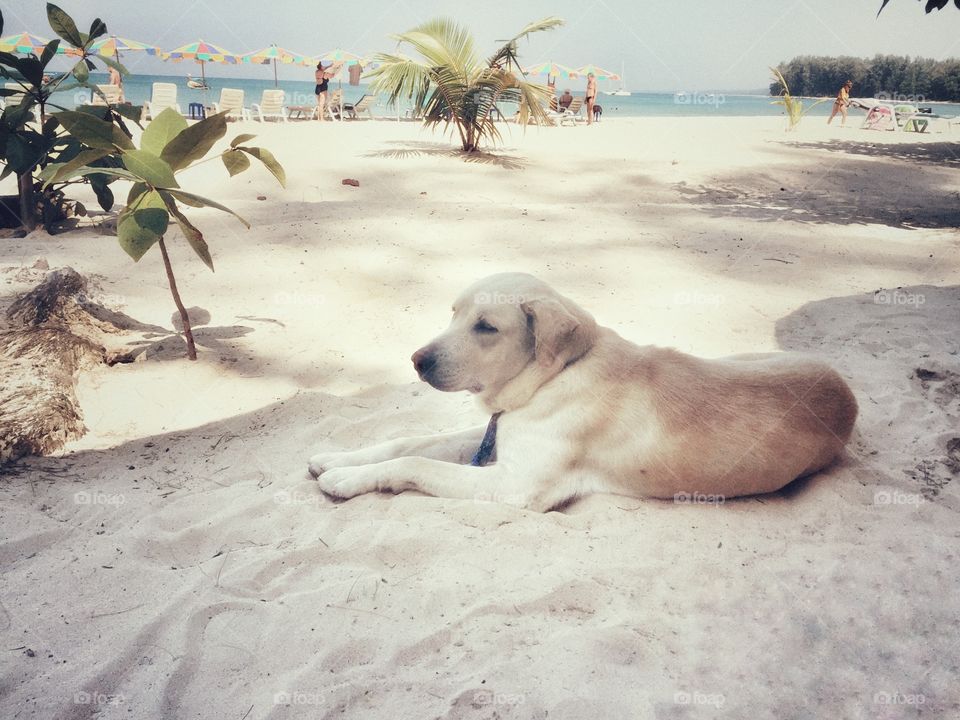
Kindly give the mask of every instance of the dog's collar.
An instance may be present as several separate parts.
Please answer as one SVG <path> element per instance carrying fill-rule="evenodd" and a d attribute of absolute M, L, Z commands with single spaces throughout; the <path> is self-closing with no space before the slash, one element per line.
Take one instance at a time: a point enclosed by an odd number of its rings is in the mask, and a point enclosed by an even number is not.
<path fill-rule="evenodd" d="M 493 414 L 490 419 L 487 428 L 480 445 L 470 462 L 470 466 L 483 466 L 487 464 L 494 452 L 496 443 L 497 425 L 498 419 L 504 413 L 501 411 Z"/>

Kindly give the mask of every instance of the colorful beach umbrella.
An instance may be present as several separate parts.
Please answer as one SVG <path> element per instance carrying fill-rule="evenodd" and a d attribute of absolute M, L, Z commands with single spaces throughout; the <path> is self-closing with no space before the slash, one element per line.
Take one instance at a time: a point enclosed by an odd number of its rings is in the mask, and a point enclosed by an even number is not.
<path fill-rule="evenodd" d="M 25 32 L 0 38 L 0 51 L 11 53 L 30 54 L 40 55 L 50 41 L 41 37 Z M 57 54 L 78 55 L 79 52 L 61 43 L 57 50 Z"/>
<path fill-rule="evenodd" d="M 604 69 L 592 64 L 588 64 L 575 70 L 581 76 L 585 77 L 592 73 L 597 79 L 610 80 L 620 80 L 621 76 L 618 74 Z"/>
<path fill-rule="evenodd" d="M 233 64 L 238 64 L 242 62 L 240 56 L 214 44 L 205 42 L 201 40 L 185 45 L 163 54 L 163 59 L 177 61 L 192 59 L 200 63 L 203 85 L 206 86 L 205 77 L 205 62 L 211 62 Z"/>
<path fill-rule="evenodd" d="M 241 59 L 243 63 L 265 64 L 272 63 L 274 72 L 275 88 L 278 84 L 277 71 L 277 64 L 288 64 L 311 65 L 315 64 L 314 58 L 287 50 L 274 44 L 267 48 L 242 55 Z"/>
<path fill-rule="evenodd" d="M 318 56 L 315 60 L 321 62 L 326 62 L 348 66 L 356 64 L 362 64 L 362 56 L 338 48 Z"/>
<path fill-rule="evenodd" d="M 92 52 L 102 56 L 119 58 L 120 52 L 137 51 L 143 51 L 150 55 L 158 55 L 161 51 L 158 47 L 137 41 L 113 36 L 102 38 L 94 42 L 91 47 Z"/>
<path fill-rule="evenodd" d="M 558 77 L 566 79 L 576 79 L 578 76 L 578 71 L 566 66 L 550 61 L 546 61 L 528 67 L 523 70 L 524 74 L 531 75 L 545 75 L 549 77 Z"/>

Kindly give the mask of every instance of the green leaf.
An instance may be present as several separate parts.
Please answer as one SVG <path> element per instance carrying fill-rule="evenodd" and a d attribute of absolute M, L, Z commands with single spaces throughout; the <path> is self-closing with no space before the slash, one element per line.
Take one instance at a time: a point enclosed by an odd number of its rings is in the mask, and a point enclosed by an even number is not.
<path fill-rule="evenodd" d="M 112 150 L 116 147 L 125 150 L 131 150 L 135 148 L 132 142 L 117 126 L 112 123 L 101 120 L 87 112 L 69 111 L 64 111 L 54 115 L 68 132 L 80 141 L 92 148 Z"/>
<path fill-rule="evenodd" d="M 147 126 L 143 133 L 141 144 L 141 148 L 159 157 L 168 143 L 188 126 L 185 118 L 173 108 L 166 108 L 151 122 Z"/>
<path fill-rule="evenodd" d="M 169 189 L 169 194 L 188 205 L 199 208 L 207 206 L 215 208 L 232 215 L 242 222 L 248 229 L 251 227 L 249 222 L 232 210 L 212 200 L 190 193 L 180 190 Z"/>
<path fill-rule="evenodd" d="M 28 142 L 18 135 L 11 135 L 8 139 L 6 145 L 6 164 L 10 166 L 18 175 L 28 172 L 36 163 L 38 159 L 38 155 L 36 151 Z"/>
<path fill-rule="evenodd" d="M 96 18 L 91 25 L 91 27 L 88 36 L 88 41 L 94 40 L 107 33 L 107 27 L 103 21 L 99 18 Z"/>
<path fill-rule="evenodd" d="M 260 160 L 264 165 L 277 179 L 282 187 L 285 187 L 286 180 L 284 169 L 275 158 L 271 152 L 263 148 L 255 147 L 240 147 L 238 149 Z"/>
<path fill-rule="evenodd" d="M 108 167 L 82 167 L 73 172 L 74 177 L 88 176 L 97 174 L 137 182 L 142 181 L 139 177 L 130 172 L 125 169 Z"/>
<path fill-rule="evenodd" d="M 232 177 L 244 171 L 250 167 L 250 160 L 244 153 L 238 150 L 228 150 L 223 153 L 221 157 L 224 164 L 230 176 Z"/>
<path fill-rule="evenodd" d="M 112 208 L 114 204 L 114 196 L 112 191 L 106 182 L 98 182 L 91 178 L 91 187 L 97 198 L 98 203 L 105 212 L 109 212 Z"/>
<path fill-rule="evenodd" d="M 174 198 L 169 192 L 159 191 L 168 211 L 177 221 L 188 242 L 204 263 L 214 272 L 214 267 L 209 248 L 202 234 L 183 214 L 178 207 Z"/>
<path fill-rule="evenodd" d="M 33 55 L 22 57 L 16 59 L 16 67 L 23 76 L 32 86 L 37 87 L 41 86 L 44 72 L 44 69 L 37 57 Z"/>
<path fill-rule="evenodd" d="M 55 55 L 60 42 L 58 39 L 54 39 L 45 46 L 40 58 L 41 66 L 46 67 Z"/>
<path fill-rule="evenodd" d="M 120 215 L 118 223 L 118 241 L 122 248 L 137 262 L 165 233 L 169 224 L 169 214 L 160 195 L 155 191 L 151 191 L 141 196 L 135 206 L 128 206 Z"/>
<path fill-rule="evenodd" d="M 126 150 L 122 156 L 123 166 L 132 173 L 154 187 L 173 188 L 179 187 L 169 164 L 156 155 L 146 150 Z"/>
<path fill-rule="evenodd" d="M 73 20 L 67 13 L 57 6 L 52 3 L 47 3 L 47 15 L 50 26 L 56 34 L 76 47 L 83 46 L 83 41 L 79 32 Z"/>
<path fill-rule="evenodd" d="M 124 65 L 112 57 L 102 55 L 98 58 L 107 65 L 116 69 L 124 76 L 129 76 L 129 72 Z"/>
<path fill-rule="evenodd" d="M 216 142 L 226 134 L 227 127 L 226 112 L 209 116 L 184 130 L 168 143 L 160 157 L 167 162 L 175 172 L 186 167 L 196 160 L 203 158 Z"/>
<path fill-rule="evenodd" d="M 136 182 L 131 187 L 128 193 L 126 202 L 127 206 L 131 206 L 135 204 L 139 197 L 150 191 L 150 189 L 144 182 Z"/>
<path fill-rule="evenodd" d="M 230 143 L 230 148 L 235 148 L 239 145 L 243 143 L 256 137 L 256 135 L 252 134 L 240 134 L 233 139 Z"/>
<path fill-rule="evenodd" d="M 75 64 L 71 72 L 80 83 L 87 83 L 89 79 L 89 70 L 84 60 L 81 60 Z"/>
<path fill-rule="evenodd" d="M 64 180 L 69 178 L 73 172 L 109 154 L 110 150 L 96 149 L 89 149 L 91 150 L 82 151 L 72 159 L 64 163 L 52 164 L 49 165 L 41 171 L 40 176 L 41 180 L 45 180 L 45 186 Z"/>

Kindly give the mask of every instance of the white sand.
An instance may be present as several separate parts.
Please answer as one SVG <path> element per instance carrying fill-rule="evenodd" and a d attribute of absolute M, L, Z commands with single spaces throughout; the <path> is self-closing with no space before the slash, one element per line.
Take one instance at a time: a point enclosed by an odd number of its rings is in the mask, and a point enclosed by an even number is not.
<path fill-rule="evenodd" d="M 449 154 L 449 142 L 410 123 L 298 124 L 253 129 L 288 169 L 286 191 L 259 167 L 232 181 L 213 163 L 182 179 L 185 187 L 221 200 L 254 223 L 251 232 L 216 211 L 191 211 L 212 246 L 218 271 L 212 275 L 177 238 L 171 253 L 184 301 L 209 311 L 197 363 L 181 360 L 182 342 L 162 332 L 140 363 L 87 372 L 79 386 L 89 433 L 56 457 L 22 461 L 0 480 L 0 716 L 14 718 L 749 718 L 887 718 L 960 716 L 957 568 L 960 449 L 946 457 L 960 431 L 958 242 L 960 238 L 960 133 L 928 137 L 828 128 L 816 117 L 788 135 L 779 119 L 646 118 L 511 134 L 501 151 L 468 164 Z M 855 389 L 862 412 L 847 461 L 783 493 L 713 507 L 597 495 L 545 516 L 484 502 L 372 494 L 337 505 L 324 498 L 304 471 L 310 453 L 483 422 L 467 396 L 442 394 L 417 381 L 407 358 L 446 325 L 453 296 L 478 276 L 509 269 L 539 274 L 629 339 L 706 355 L 799 348 L 833 361 Z M 157 251 L 135 266 L 110 237 L 88 230 L 0 242 L 4 305 L 43 276 L 26 270 L 39 256 L 96 278 L 106 302 L 144 323 L 170 328 L 173 309 Z"/>

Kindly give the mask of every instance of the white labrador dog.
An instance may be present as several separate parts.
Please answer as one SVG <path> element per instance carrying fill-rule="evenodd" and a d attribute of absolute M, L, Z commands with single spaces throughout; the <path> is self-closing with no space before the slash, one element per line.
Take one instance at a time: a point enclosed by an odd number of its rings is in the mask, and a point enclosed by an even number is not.
<path fill-rule="evenodd" d="M 840 454 L 851 433 L 857 414 L 857 402 L 844 380 L 824 362 L 794 353 L 771 353 L 706 360 L 664 348 L 633 345 L 609 329 L 599 327 L 588 313 L 532 276 L 512 273 L 491 276 L 474 284 L 455 301 L 450 328 L 412 356 L 420 378 L 442 391 L 470 391 L 493 417 L 490 425 L 456 433 L 396 440 L 353 452 L 320 453 L 310 459 L 309 468 L 326 494 L 345 499 L 367 492 L 415 490 L 440 497 L 494 499 L 543 512 L 578 497 L 597 492 L 664 498 L 680 496 L 725 498 L 771 492 L 827 466 Z"/>

